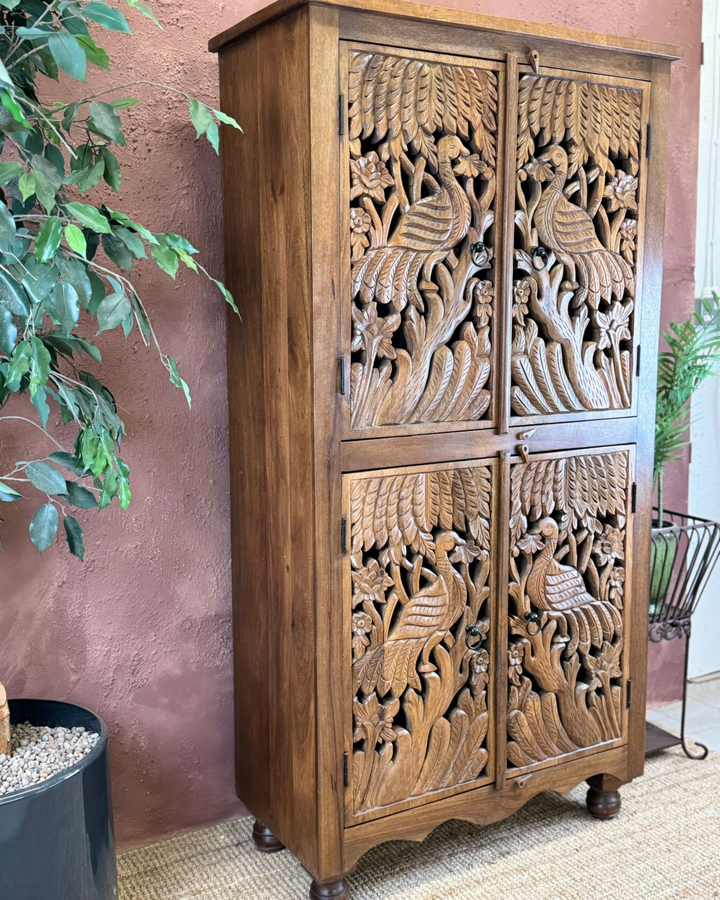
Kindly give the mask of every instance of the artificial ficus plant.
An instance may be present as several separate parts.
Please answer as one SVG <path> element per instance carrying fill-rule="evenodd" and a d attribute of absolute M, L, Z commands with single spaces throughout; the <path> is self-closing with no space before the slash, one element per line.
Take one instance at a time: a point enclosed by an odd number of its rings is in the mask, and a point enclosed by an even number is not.
<path fill-rule="evenodd" d="M 132 33 L 119 4 L 113 0 L 0 0 L 0 421 L 0 429 L 20 420 L 44 430 L 50 451 L 43 459 L 20 460 L 0 478 L 0 501 L 11 502 L 34 499 L 27 493 L 33 486 L 44 498 L 30 521 L 30 537 L 41 553 L 56 539 L 61 517 L 68 550 L 83 560 L 83 530 L 71 509 L 107 508 L 115 500 L 125 510 L 131 499 L 129 470 L 120 453 L 125 428 L 111 391 L 85 367 L 102 364 L 100 351 L 87 334 L 121 329 L 126 338 L 136 326 L 146 344 L 154 345 L 173 385 L 181 389 L 190 405 L 190 393 L 174 359 L 162 351 L 145 306 L 130 277 L 135 261 L 149 259 L 173 279 L 181 265 L 212 279 L 234 309 L 231 294 L 196 261 L 196 249 L 178 233 L 155 233 L 121 210 L 112 208 L 95 195 L 102 182 L 118 193 L 123 170 L 113 148 L 125 146 L 122 114 L 139 101 L 126 94 L 135 86 L 151 82 L 139 81 L 108 90 L 89 92 L 81 99 L 44 105 L 42 97 L 45 78 L 58 80 L 61 73 L 84 82 L 89 65 L 109 70 L 109 56 L 96 41 L 104 31 Z M 204 135 L 218 152 L 220 122 L 240 128 L 233 118 L 172 87 L 152 85 L 185 96 L 198 138 Z M 75 440 L 66 447 L 46 431 L 52 409 L 72 431 Z M 25 394 L 34 406 L 36 419 L 26 416 L 26 405 L 14 415 L 7 412 Z M 127 6 L 158 23 L 150 7 L 139 0 L 126 0 Z"/>

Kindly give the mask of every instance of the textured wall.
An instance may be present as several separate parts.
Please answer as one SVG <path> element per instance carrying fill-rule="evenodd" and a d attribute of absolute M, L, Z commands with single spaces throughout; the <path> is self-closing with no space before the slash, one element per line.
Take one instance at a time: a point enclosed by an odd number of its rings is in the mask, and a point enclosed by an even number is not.
<path fill-rule="evenodd" d="M 112 734 L 114 790 L 118 836 L 126 847 L 237 814 L 243 809 L 233 795 L 232 757 L 229 536 L 223 304 L 214 291 L 188 273 L 173 283 L 148 268 L 137 278 L 166 350 L 176 357 L 193 392 L 193 410 L 189 413 L 179 392 L 171 388 L 152 353 L 132 338 L 127 346 L 115 336 L 102 338 L 106 377 L 124 411 L 129 434 L 124 454 L 132 468 L 133 505 L 128 513 L 82 514 L 87 530 L 85 565 L 54 547 L 40 558 L 25 535 L 29 515 L 5 507 L 7 522 L 0 533 L 6 553 L 0 558 L 0 676 L 13 696 L 47 696 L 88 705 L 104 715 Z M 479 11 L 682 44 L 686 57 L 674 68 L 666 251 L 665 316 L 683 316 L 693 303 L 694 208 L 701 0 L 545 0 L 494 0 L 447 4 Z M 208 269 L 221 272 L 220 166 L 209 146 L 196 144 L 183 101 L 140 88 L 146 103 L 130 111 L 122 207 L 156 230 L 179 230 L 201 249 Z M 263 3 L 160 0 L 154 5 L 165 31 L 133 18 L 136 39 L 103 40 L 115 57 L 114 83 L 140 78 L 174 84 L 210 101 L 217 96 L 217 61 L 205 51 L 207 38 L 258 8 Z M 35 435 L 0 424 L 0 468 L 18 457 L 31 458 L 28 444 Z M 681 468 L 667 505 L 684 504 L 686 479 Z M 93 85 L 110 83 L 108 76 L 93 74 Z"/>

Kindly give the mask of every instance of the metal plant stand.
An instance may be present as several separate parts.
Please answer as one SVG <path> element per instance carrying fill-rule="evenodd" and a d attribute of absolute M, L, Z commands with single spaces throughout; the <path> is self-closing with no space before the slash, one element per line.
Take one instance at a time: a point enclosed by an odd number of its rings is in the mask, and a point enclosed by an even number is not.
<path fill-rule="evenodd" d="M 696 744 L 700 752 L 694 752 L 688 745 L 685 733 L 691 619 L 720 555 L 720 523 L 665 510 L 663 527 L 653 528 L 650 581 L 649 640 L 656 643 L 686 636 L 680 738 L 650 723 L 646 723 L 646 754 L 679 744 L 690 759 L 704 759 L 708 754 L 708 748 L 701 744 Z"/>

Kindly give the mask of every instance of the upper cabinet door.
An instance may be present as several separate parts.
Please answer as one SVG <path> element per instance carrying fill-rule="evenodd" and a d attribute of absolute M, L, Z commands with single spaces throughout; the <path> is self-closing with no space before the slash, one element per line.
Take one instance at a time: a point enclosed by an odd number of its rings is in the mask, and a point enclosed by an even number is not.
<path fill-rule="evenodd" d="M 515 224 L 510 395 L 511 415 L 522 421 L 633 414 L 636 365 L 646 178 L 646 144 L 649 84 L 567 73 L 521 74 L 518 87 Z"/>
<path fill-rule="evenodd" d="M 499 64 L 392 49 L 349 46 L 344 64 L 348 107 L 345 178 L 346 256 L 345 332 L 350 360 L 349 436 L 408 431 L 493 426 L 494 330 L 499 138 L 498 105 L 504 88 Z"/>

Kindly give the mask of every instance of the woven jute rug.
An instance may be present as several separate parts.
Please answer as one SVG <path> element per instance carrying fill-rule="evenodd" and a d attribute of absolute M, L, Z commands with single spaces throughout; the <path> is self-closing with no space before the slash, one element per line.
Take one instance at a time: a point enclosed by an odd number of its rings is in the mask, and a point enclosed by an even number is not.
<path fill-rule="evenodd" d="M 585 786 L 581 786 L 564 798 L 552 793 L 537 796 L 511 818 L 486 828 L 455 821 L 440 826 L 422 844 L 406 842 L 387 843 L 368 852 L 348 880 L 353 900 L 603 900 L 708 900 L 720 897 L 720 756 L 714 755 L 702 762 L 688 761 L 678 749 L 648 759 L 645 776 L 622 790 L 623 808 L 617 819 L 600 823 L 589 816 L 584 806 Z M 252 819 L 243 819 L 176 838 L 120 856 L 121 900 L 306 900 L 311 879 L 288 851 L 267 855 L 257 853 L 251 839 Z"/>

